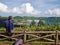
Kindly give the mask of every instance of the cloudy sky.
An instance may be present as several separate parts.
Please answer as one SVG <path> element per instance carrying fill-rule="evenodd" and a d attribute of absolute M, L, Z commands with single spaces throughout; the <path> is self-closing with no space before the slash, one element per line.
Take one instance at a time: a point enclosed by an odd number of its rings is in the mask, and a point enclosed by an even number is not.
<path fill-rule="evenodd" d="M 31 16 L 44 17 L 60 17 L 60 0 L 0 0 L 0 16 L 10 16 L 8 15 L 17 16 Z"/>

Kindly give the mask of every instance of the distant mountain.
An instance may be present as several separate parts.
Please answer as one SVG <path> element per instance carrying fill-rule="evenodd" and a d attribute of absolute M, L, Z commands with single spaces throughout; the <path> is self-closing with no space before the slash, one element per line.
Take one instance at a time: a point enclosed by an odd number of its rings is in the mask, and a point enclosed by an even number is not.
<path fill-rule="evenodd" d="M 16 19 L 23 19 L 23 17 L 18 16 L 16 16 L 12 18 Z"/>

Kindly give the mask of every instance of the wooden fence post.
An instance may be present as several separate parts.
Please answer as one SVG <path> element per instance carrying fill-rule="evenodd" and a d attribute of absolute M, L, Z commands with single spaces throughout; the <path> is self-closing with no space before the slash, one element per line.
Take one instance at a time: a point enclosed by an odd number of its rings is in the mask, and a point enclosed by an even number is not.
<path fill-rule="evenodd" d="M 56 31 L 56 34 L 55 45 L 58 45 L 58 31 Z"/>
<path fill-rule="evenodd" d="M 24 43 L 26 43 L 26 29 L 24 32 Z"/>

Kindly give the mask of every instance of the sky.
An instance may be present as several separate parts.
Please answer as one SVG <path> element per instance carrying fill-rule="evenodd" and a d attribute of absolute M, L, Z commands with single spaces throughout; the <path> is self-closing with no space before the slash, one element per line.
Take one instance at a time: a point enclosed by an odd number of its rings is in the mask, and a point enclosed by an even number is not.
<path fill-rule="evenodd" d="M 11 16 L 9 15 L 14 16 L 30 16 L 43 17 L 60 17 L 60 0 L 0 0 L 0 16 Z"/>

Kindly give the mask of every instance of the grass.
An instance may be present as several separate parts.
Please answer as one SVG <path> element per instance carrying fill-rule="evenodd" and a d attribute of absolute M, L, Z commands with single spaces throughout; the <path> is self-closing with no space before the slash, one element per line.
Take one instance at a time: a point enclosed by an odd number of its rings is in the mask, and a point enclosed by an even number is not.
<path fill-rule="evenodd" d="M 0 43 L 9 44 L 14 43 L 16 41 L 11 41 L 3 40 L 5 41 L 0 41 Z"/>

